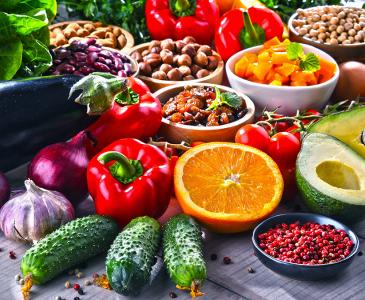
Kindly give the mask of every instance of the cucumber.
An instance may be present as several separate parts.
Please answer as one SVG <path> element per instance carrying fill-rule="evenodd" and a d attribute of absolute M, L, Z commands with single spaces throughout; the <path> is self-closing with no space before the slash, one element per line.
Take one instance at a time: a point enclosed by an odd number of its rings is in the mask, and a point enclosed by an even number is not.
<path fill-rule="evenodd" d="M 69 222 L 45 237 L 27 251 L 22 258 L 21 265 L 21 271 L 24 277 L 31 274 L 33 284 L 42 284 L 52 279 L 59 274 L 68 269 L 76 266 L 90 258 L 107 250 L 119 232 L 117 223 L 111 219 L 97 215 L 93 215 L 73 220 Z"/>
<path fill-rule="evenodd" d="M 188 289 L 193 292 L 197 293 L 200 286 L 201 286 L 207 275 L 206 264 L 203 257 L 202 246 L 202 236 L 200 227 L 194 219 L 184 214 L 173 216 L 165 225 L 163 235 L 163 251 L 164 261 L 171 279 L 179 288 Z"/>
<path fill-rule="evenodd" d="M 125 295 L 138 295 L 144 286 L 149 282 L 152 268 L 156 261 L 156 256 L 160 242 L 161 236 L 160 225 L 155 219 L 146 216 L 136 218 L 131 221 L 116 238 L 108 253 L 106 261 L 106 271 L 109 282 L 112 288 L 118 293 Z"/>

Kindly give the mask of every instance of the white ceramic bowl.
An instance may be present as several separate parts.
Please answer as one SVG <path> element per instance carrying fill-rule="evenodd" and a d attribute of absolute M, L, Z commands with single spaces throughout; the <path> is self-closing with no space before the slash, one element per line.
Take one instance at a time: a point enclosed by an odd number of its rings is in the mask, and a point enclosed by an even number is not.
<path fill-rule="evenodd" d="M 236 133 L 241 126 L 253 122 L 255 112 L 255 108 L 254 104 L 249 97 L 228 87 L 214 84 L 204 83 L 192 83 L 188 85 L 195 87 L 200 86 L 218 87 L 221 91 L 235 93 L 244 99 L 248 111 L 242 118 L 225 125 L 207 127 L 205 126 L 194 126 L 175 123 L 163 118 L 159 132 L 159 136 L 164 137 L 169 142 L 175 143 L 200 141 L 209 142 L 226 141 L 233 142 Z M 166 103 L 170 98 L 179 94 L 187 84 L 179 84 L 180 85 L 168 86 L 159 90 L 154 93 L 154 96 L 159 99 L 162 104 Z"/>
<path fill-rule="evenodd" d="M 333 77 L 329 80 L 323 83 L 311 86 L 276 86 L 252 82 L 241 78 L 234 73 L 234 67 L 236 63 L 247 52 L 256 53 L 263 47 L 259 46 L 246 49 L 239 52 L 232 56 L 226 63 L 226 70 L 229 82 L 233 89 L 243 92 L 253 100 L 256 106 L 256 110 L 260 112 L 264 109 L 271 110 L 277 109 L 277 112 L 288 115 L 294 115 L 298 109 L 302 111 L 310 108 L 319 109 L 325 106 L 329 100 L 336 86 L 339 76 L 339 69 L 335 60 L 328 54 L 310 45 L 301 44 L 305 53 L 311 52 L 335 64 L 337 68 Z"/>

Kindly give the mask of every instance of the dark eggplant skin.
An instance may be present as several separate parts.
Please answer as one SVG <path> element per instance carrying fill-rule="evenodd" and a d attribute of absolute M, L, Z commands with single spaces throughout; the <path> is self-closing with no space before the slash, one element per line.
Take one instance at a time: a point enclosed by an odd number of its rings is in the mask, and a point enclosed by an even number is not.
<path fill-rule="evenodd" d="M 67 140 L 75 134 L 86 127 L 96 119 L 87 115 L 84 106 L 77 104 L 72 100 L 68 99 L 70 87 L 82 77 L 71 75 L 65 76 L 48 76 L 23 80 L 3 81 L 0 82 L 0 170 L 4 172 L 14 168 L 28 161 L 41 149 L 50 144 Z"/>

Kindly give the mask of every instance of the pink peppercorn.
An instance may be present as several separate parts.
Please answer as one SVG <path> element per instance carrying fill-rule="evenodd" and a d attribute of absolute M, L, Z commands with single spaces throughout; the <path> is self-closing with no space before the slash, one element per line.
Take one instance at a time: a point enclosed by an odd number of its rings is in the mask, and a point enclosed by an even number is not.
<path fill-rule="evenodd" d="M 323 225 L 309 222 L 302 225 L 298 222 L 290 224 L 279 224 L 265 232 L 258 235 L 259 243 L 259 247 L 269 255 L 283 261 L 311 265 L 332 263 L 337 262 L 350 255 L 353 247 L 353 243 L 344 230 L 339 230 L 331 225 Z"/>

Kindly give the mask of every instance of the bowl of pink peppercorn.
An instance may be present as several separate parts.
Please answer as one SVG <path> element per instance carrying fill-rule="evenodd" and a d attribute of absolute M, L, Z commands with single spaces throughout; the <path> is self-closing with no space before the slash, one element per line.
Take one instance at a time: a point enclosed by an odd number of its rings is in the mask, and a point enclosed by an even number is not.
<path fill-rule="evenodd" d="M 325 216 L 307 213 L 288 213 L 286 214 L 276 215 L 267 219 L 261 223 L 254 229 L 252 239 L 256 255 L 262 263 L 276 273 L 299 280 L 318 280 L 338 276 L 347 267 L 351 264 L 359 249 L 359 239 L 353 231 L 343 224 L 335 220 Z"/>

